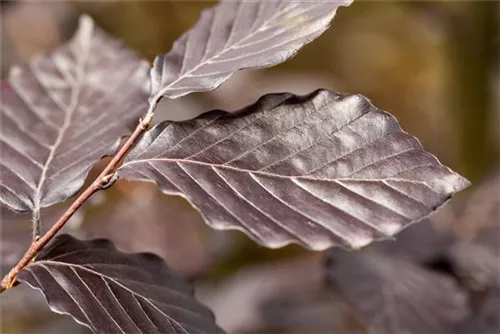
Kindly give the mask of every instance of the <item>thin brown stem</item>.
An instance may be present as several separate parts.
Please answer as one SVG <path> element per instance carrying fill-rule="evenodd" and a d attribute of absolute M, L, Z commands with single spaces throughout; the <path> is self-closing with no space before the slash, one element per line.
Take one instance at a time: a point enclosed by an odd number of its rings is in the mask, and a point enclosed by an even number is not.
<path fill-rule="evenodd" d="M 141 120 L 132 134 L 100 174 L 94 181 L 72 204 L 52 227 L 42 236 L 38 238 L 34 238 L 29 248 L 20 260 L 0 282 L 0 293 L 10 288 L 15 285 L 17 274 L 27 266 L 38 254 L 42 249 L 57 233 L 67 222 L 72 216 L 92 195 L 100 190 L 113 180 L 115 171 L 120 162 L 130 151 L 134 146 L 137 141 L 151 124 L 154 113 L 148 113 L 145 118 Z"/>

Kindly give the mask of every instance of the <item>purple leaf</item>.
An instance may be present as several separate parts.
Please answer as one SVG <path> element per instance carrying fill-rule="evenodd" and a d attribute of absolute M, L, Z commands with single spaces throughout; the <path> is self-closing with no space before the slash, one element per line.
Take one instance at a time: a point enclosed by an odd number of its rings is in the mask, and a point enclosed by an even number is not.
<path fill-rule="evenodd" d="M 4 206 L 0 205 L 0 266 L 5 266 L 5 269 L 12 267 L 20 260 L 22 256 L 29 247 L 32 241 L 32 218 L 30 214 L 26 213 L 19 213 L 9 209 Z M 54 223 L 67 209 L 68 205 L 65 203 L 44 208 L 40 212 L 40 223 L 46 227 L 41 229 L 41 233 L 45 233 L 52 223 Z M 83 209 L 73 215 L 61 230 L 66 233 L 72 233 L 76 232 L 77 228 L 83 220 Z M 46 222 L 49 224 L 44 224 Z"/>
<path fill-rule="evenodd" d="M 381 255 L 331 251 L 327 263 L 327 278 L 333 290 L 347 301 L 362 319 L 368 323 L 373 333 L 403 333 L 410 334 L 433 333 L 437 334 L 450 333 L 450 329 L 457 323 L 465 319 L 469 314 L 467 295 L 456 283 L 452 277 L 433 272 L 417 265 L 402 260 Z"/>
<path fill-rule="evenodd" d="M 162 96 L 176 98 L 194 92 L 201 92 L 215 89 L 238 70 L 268 67 L 281 63 L 296 54 L 299 49 L 319 36 L 327 29 L 338 7 L 349 5 L 353 0 L 301 1 L 223 1 L 215 7 L 205 10 L 196 25 L 177 40 L 168 54 L 157 56 L 154 67 L 151 71 L 152 85 L 150 101 L 153 105 Z"/>
<path fill-rule="evenodd" d="M 495 287 L 500 288 L 500 251 L 498 248 L 500 237 L 500 226 L 491 226 L 485 229 L 478 235 L 484 238 L 476 238 L 472 241 L 466 242 L 459 242 L 448 249 L 447 255 L 454 271 L 464 284 L 472 290 L 484 290 L 491 287 Z"/>
<path fill-rule="evenodd" d="M 486 291 L 486 295 L 481 301 L 478 309 L 473 316 L 457 325 L 453 333 L 460 334 L 494 334 L 500 332 L 500 312 L 497 311 L 500 309 L 500 289 L 494 288 Z"/>
<path fill-rule="evenodd" d="M 432 155 L 424 151 L 418 140 L 404 132 L 392 116 L 376 108 L 364 97 L 357 95 L 342 95 L 326 90 L 319 90 L 305 96 L 295 96 L 287 93 L 266 95 L 254 104 L 232 114 L 221 111 L 209 112 L 193 120 L 177 123 L 163 122 L 148 131 L 128 157 L 119 172 L 125 178 L 154 181 L 164 193 L 182 195 L 198 208 L 209 225 L 218 229 L 241 229 L 261 243 L 274 249 L 294 241 L 314 250 L 323 250 L 335 244 L 354 249 L 364 246 L 376 239 L 392 236 L 404 227 L 428 215 L 447 200 L 452 194 L 468 185 L 466 180 L 443 165 Z"/>
<path fill-rule="evenodd" d="M 152 253 L 143 253 L 129 254 L 118 251 L 108 240 L 100 239 L 81 241 L 68 235 L 62 235 L 57 237 L 43 252 L 40 256 L 18 275 L 18 279 L 41 291 L 45 295 L 52 310 L 58 313 L 69 314 L 78 322 L 87 326 L 97 333 L 223 333 L 215 324 L 211 311 L 194 300 L 192 287 L 170 270 L 162 259 Z"/>
<path fill-rule="evenodd" d="M 0 176 L 0 203 L 18 211 L 34 211 L 36 216 L 41 208 L 69 198 L 80 189 L 89 170 L 102 156 L 112 154 L 117 148 L 120 137 L 128 133 L 128 128 L 147 108 L 148 64 L 95 26 L 90 17 L 84 16 L 80 20 L 80 26 L 76 34 L 70 42 L 51 53 L 34 60 L 22 67 L 13 68 L 7 81 L 2 87 L 0 152 L 2 168 Z"/>
<path fill-rule="evenodd" d="M 449 247 L 454 241 L 453 237 L 448 233 L 436 229 L 431 220 L 432 219 L 424 219 L 418 224 L 414 224 L 398 234 L 397 238 L 383 242 L 374 245 L 375 250 L 412 262 L 421 263 L 430 263 L 445 255 Z M 433 218 L 439 215 L 444 211 L 438 211 Z"/>
<path fill-rule="evenodd" d="M 10 210 L 0 205 L 0 228 L 1 232 L 0 237 L 0 266 L 4 266 L 6 267 L 15 265 L 29 246 L 32 241 L 30 216 L 27 219 L 26 214 L 20 214 Z"/>
<path fill-rule="evenodd" d="M 118 249 L 128 252 L 146 251 L 154 253 L 166 260 L 170 268 L 186 277 L 195 277 L 204 272 L 213 260 L 209 245 L 212 240 L 207 232 L 214 232 L 202 224 L 202 220 L 198 213 L 194 210 L 182 199 L 176 196 L 168 197 L 162 196 L 153 184 L 139 183 L 128 196 L 123 196 L 110 209 L 88 221 L 84 225 L 81 236 L 86 239 L 99 237 L 110 239 Z"/>

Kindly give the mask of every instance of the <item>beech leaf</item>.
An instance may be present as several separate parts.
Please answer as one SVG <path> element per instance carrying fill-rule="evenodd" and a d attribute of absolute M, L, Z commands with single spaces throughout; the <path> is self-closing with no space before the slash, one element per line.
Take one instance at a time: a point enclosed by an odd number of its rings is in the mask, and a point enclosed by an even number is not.
<path fill-rule="evenodd" d="M 497 311 L 500 309 L 500 289 L 494 288 L 486 291 L 486 295 L 482 300 L 475 314 L 465 321 L 457 325 L 453 333 L 456 334 L 495 334 L 500 332 L 500 312 Z"/>
<path fill-rule="evenodd" d="M 4 206 L 0 205 L 0 265 L 8 269 L 15 266 L 29 247 L 32 241 L 32 216 L 28 213 L 19 213 L 9 209 Z M 40 224 L 42 225 L 41 234 L 44 234 L 50 228 L 50 224 L 58 220 L 68 208 L 67 202 L 62 204 L 56 205 L 41 209 L 39 217 Z M 71 234 L 79 232 L 84 216 L 84 209 L 78 211 L 69 219 L 67 224 L 60 231 Z"/>
<path fill-rule="evenodd" d="M 102 156 L 112 154 L 117 148 L 121 136 L 128 134 L 128 128 L 147 108 L 148 64 L 118 42 L 97 28 L 89 17 L 82 15 L 78 31 L 70 42 L 51 53 L 34 60 L 22 67 L 13 68 L 7 81 L 2 85 L 0 150 L 1 154 L 0 202 L 14 210 L 39 212 L 40 208 L 62 201 L 70 197 L 80 189 L 89 170 Z"/>
<path fill-rule="evenodd" d="M 23 224 L 19 222 L 18 217 L 20 215 L 0 205 L 0 263 L 1 273 L 15 265 L 30 244 L 32 239 L 31 231 L 32 229 L 30 220 L 28 220 Z"/>
<path fill-rule="evenodd" d="M 496 287 L 500 288 L 500 252 L 494 250 L 486 245 L 471 243 L 459 243 L 450 248 L 448 255 L 450 259 L 452 266 L 459 277 L 463 279 L 468 285 L 477 290 L 492 287 Z M 497 239 L 500 237 L 498 231 L 492 231 Z"/>
<path fill-rule="evenodd" d="M 394 239 L 379 243 L 373 247 L 377 251 L 394 256 L 407 261 L 423 264 L 427 263 L 431 263 L 443 257 L 454 240 L 451 235 L 435 228 L 431 219 L 426 219 L 417 224 L 412 225 L 403 231 Z M 440 215 L 444 210 L 436 213 L 433 218 Z"/>
<path fill-rule="evenodd" d="M 268 67 L 281 63 L 296 54 L 299 49 L 319 36 L 327 29 L 338 7 L 349 5 L 353 0 L 301 1 L 223 1 L 215 7 L 205 10 L 194 27 L 182 35 L 174 44 L 170 52 L 157 57 L 151 73 L 152 85 L 150 103 L 154 104 L 161 96 L 176 98 L 194 92 L 201 92 L 215 89 L 238 70 Z"/>
<path fill-rule="evenodd" d="M 18 275 L 18 279 L 41 291 L 46 297 L 50 307 L 55 312 L 71 315 L 77 322 L 87 326 L 97 333 L 223 333 L 215 324 L 212 313 L 204 306 L 194 300 L 192 287 L 171 271 L 160 257 L 150 253 L 129 254 L 118 251 L 108 239 L 96 239 L 88 241 L 81 241 L 68 235 L 60 235 L 45 249 L 41 255 Z"/>
<path fill-rule="evenodd" d="M 273 249 L 294 241 L 314 250 L 322 250 L 334 245 L 357 248 L 367 245 L 374 239 L 390 237 L 406 226 L 428 215 L 457 191 L 467 186 L 467 181 L 443 165 L 432 155 L 424 151 L 418 140 L 402 131 L 394 117 L 376 108 L 364 97 L 357 95 L 342 95 L 326 90 L 319 90 L 305 96 L 297 96 L 286 93 L 265 95 L 254 104 L 234 113 L 212 111 L 192 120 L 176 123 L 164 121 L 148 131 L 129 155 L 119 171 L 124 178 L 154 181 L 164 193 L 185 196 L 201 213 L 210 226 L 219 229 L 237 229 L 245 231 L 256 240 Z"/>
<path fill-rule="evenodd" d="M 403 260 L 380 255 L 342 252 L 330 252 L 327 263 L 327 278 L 334 291 L 343 298 L 370 327 L 373 333 L 404 333 L 408 334 L 433 333 L 437 334 L 447 333 L 457 323 L 467 318 L 469 311 L 467 296 L 466 292 L 461 289 L 451 277 L 440 274 Z"/>

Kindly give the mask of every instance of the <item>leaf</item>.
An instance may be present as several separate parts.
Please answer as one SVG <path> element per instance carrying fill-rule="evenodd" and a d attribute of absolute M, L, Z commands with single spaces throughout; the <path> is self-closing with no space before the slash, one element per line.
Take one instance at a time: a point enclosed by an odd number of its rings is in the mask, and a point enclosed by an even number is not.
<path fill-rule="evenodd" d="M 500 288 L 500 252 L 496 252 L 485 245 L 470 243 L 460 243 L 450 248 L 448 255 L 454 269 L 459 277 L 466 280 L 466 283 L 476 290 L 482 290 L 488 287 L 496 287 Z M 500 236 L 496 230 L 496 239 Z"/>
<path fill-rule="evenodd" d="M 34 291 L 28 284 L 22 284 L 11 290 L 0 297 L 0 306 L 2 321 L 0 325 L 0 333 L 7 333 L 56 334 L 87 334 L 92 333 L 87 327 L 78 324 L 69 317 L 52 312 L 47 304 L 44 295 L 39 291 Z"/>
<path fill-rule="evenodd" d="M 500 238 L 500 225 L 486 228 L 471 241 L 458 243 L 450 248 L 448 252 L 448 256 L 454 269 L 459 277 L 466 280 L 469 286 L 473 288 L 482 290 L 491 287 L 496 287 L 500 288 L 500 246 L 499 242 Z"/>
<path fill-rule="evenodd" d="M 178 197 L 163 197 L 153 184 L 138 183 L 129 196 L 120 196 L 120 200 L 106 212 L 91 219 L 85 226 L 83 233 L 86 239 L 98 237 L 110 239 L 118 249 L 128 252 L 152 252 L 166 260 L 170 268 L 185 277 L 195 277 L 207 270 L 212 260 L 209 243 L 212 239 L 208 233 L 203 233 L 207 227 L 200 223 L 202 217 L 182 199 Z M 146 221 L 147 228 L 143 227 Z"/>
<path fill-rule="evenodd" d="M 453 242 L 452 236 L 436 229 L 432 224 L 431 219 L 426 219 L 417 224 L 411 225 L 399 234 L 395 239 L 382 242 L 374 245 L 375 249 L 386 254 L 394 256 L 407 261 L 424 264 L 429 264 L 442 258 L 448 250 L 448 248 Z M 439 216 L 444 211 L 438 211 L 433 217 Z"/>
<path fill-rule="evenodd" d="M 164 261 L 156 255 L 149 253 L 128 254 L 118 251 L 107 239 L 96 239 L 89 241 L 81 241 L 68 235 L 62 235 L 57 237 L 37 260 L 29 265 L 18 275 L 18 279 L 41 291 L 45 295 L 52 310 L 58 313 L 69 314 L 78 322 L 87 326 L 97 333 L 223 333 L 215 324 L 212 313 L 205 307 L 194 300 L 192 287 L 183 281 L 167 267 Z"/>
<path fill-rule="evenodd" d="M 315 250 L 322 250 L 334 245 L 357 248 L 367 245 L 375 238 L 386 238 L 395 234 L 402 228 L 428 215 L 457 191 L 467 186 L 467 181 L 439 163 L 435 157 L 425 151 L 416 139 L 403 132 L 394 118 L 371 105 L 364 97 L 357 95 L 342 95 L 326 90 L 319 90 L 305 96 L 295 96 L 287 93 L 266 95 L 254 104 L 234 113 L 215 111 L 207 113 L 193 120 L 178 123 L 162 122 L 146 133 L 119 170 L 121 176 L 131 179 L 155 181 L 164 193 L 184 196 L 199 209 L 209 225 L 217 229 L 237 229 L 245 231 L 258 242 L 273 248 L 296 242 Z"/>
<path fill-rule="evenodd" d="M 31 216 L 26 213 L 18 213 L 9 209 L 4 206 L 0 205 L 0 266 L 7 267 L 4 269 L 9 269 L 15 265 L 29 247 L 32 241 L 32 225 Z M 39 217 L 42 224 L 46 221 L 53 224 L 67 209 L 67 205 L 62 204 L 42 209 Z M 82 210 L 75 213 L 69 220 L 62 230 L 67 233 L 74 229 L 78 222 L 82 220 Z M 41 229 L 42 234 L 51 226 L 49 225 Z"/>
<path fill-rule="evenodd" d="M 0 206 L 0 229 L 2 233 L 0 235 L 1 240 L 0 245 L 0 266 L 8 266 L 15 265 L 29 245 L 31 241 L 31 224 L 21 224 L 18 222 L 19 218 L 19 214 L 7 209 L 3 206 Z"/>
<path fill-rule="evenodd" d="M 466 197 L 461 197 L 462 201 L 454 203 L 459 212 L 455 221 L 450 224 L 453 231 L 461 240 L 466 242 L 471 241 L 487 245 L 500 251 L 500 240 L 498 237 L 500 226 L 500 222 L 498 218 L 500 214 L 500 178 L 500 172 L 496 171 L 477 184 L 469 192 Z"/>
<path fill-rule="evenodd" d="M 352 328 L 356 326 L 348 321 L 347 315 L 343 310 L 341 304 L 333 299 L 305 301 L 283 298 L 280 299 L 268 300 L 261 306 L 261 313 L 267 328 L 278 332 L 293 333 L 366 333 L 360 328 Z"/>
<path fill-rule="evenodd" d="M 486 296 L 481 302 L 478 312 L 465 321 L 456 326 L 454 333 L 461 334 L 495 334 L 500 332 L 500 312 L 497 311 L 500 309 L 500 289 L 491 289 Z"/>
<path fill-rule="evenodd" d="M 223 1 L 215 7 L 205 10 L 196 25 L 177 40 L 169 53 L 157 57 L 151 73 L 152 87 L 149 101 L 152 105 L 162 96 L 177 98 L 193 92 L 201 92 L 215 89 L 238 70 L 268 67 L 281 63 L 296 54 L 299 49 L 319 36 L 327 29 L 338 7 L 349 5 L 353 0 L 303 1 L 288 1 Z"/>
<path fill-rule="evenodd" d="M 16 211 L 34 211 L 36 216 L 39 209 L 64 200 L 75 194 L 82 186 L 89 169 L 103 156 L 111 154 L 117 149 L 120 137 L 128 133 L 128 128 L 147 107 L 148 65 L 117 41 L 112 39 L 96 27 L 88 16 L 81 16 L 79 29 L 72 40 L 52 53 L 34 60 L 22 67 L 13 68 L 7 81 L 2 87 L 0 152 L 2 172 L 0 176 L 0 202 Z"/>
<path fill-rule="evenodd" d="M 327 278 L 335 292 L 343 297 L 371 327 L 374 333 L 419 333 L 445 333 L 456 323 L 466 318 L 469 312 L 466 293 L 460 289 L 451 277 L 432 272 L 413 264 L 402 260 L 379 255 L 339 252 L 330 252 L 327 264 Z"/>
<path fill-rule="evenodd" d="M 499 218 L 500 200 L 500 173 L 496 172 L 485 179 L 470 189 L 466 196 L 450 202 L 455 208 L 455 219 L 442 225 L 448 228 L 448 233 L 455 237 L 455 243 L 447 249 L 445 255 L 457 276 L 463 280 L 463 284 L 473 290 L 483 290 L 489 287 L 500 287 L 499 259 L 500 255 L 500 222 Z"/>
<path fill-rule="evenodd" d="M 214 312 L 218 322 L 228 333 L 263 333 L 276 332 L 270 330 L 266 312 L 263 307 L 268 301 L 283 298 L 293 298 L 296 306 L 301 300 L 312 299 L 312 296 L 320 295 L 325 296 L 325 288 L 323 282 L 323 269 L 319 258 L 303 257 L 302 258 L 263 265 L 246 266 L 227 278 L 214 284 L 207 284 L 198 286 L 197 293 L 198 298 Z"/>

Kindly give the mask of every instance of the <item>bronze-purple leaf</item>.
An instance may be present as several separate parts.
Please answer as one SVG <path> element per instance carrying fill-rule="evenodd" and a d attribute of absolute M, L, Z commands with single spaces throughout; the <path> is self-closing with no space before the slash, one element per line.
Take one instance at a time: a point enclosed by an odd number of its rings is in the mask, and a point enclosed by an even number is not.
<path fill-rule="evenodd" d="M 149 102 L 153 104 L 162 96 L 176 98 L 194 92 L 201 92 L 215 89 L 238 70 L 268 67 L 281 63 L 296 54 L 299 49 L 319 36 L 327 29 L 338 7 L 349 5 L 353 0 L 302 1 L 264 1 L 223 1 L 215 7 L 205 10 L 196 25 L 177 40 L 168 54 L 157 56 L 154 67 L 151 71 L 152 89 Z"/>
<path fill-rule="evenodd" d="M 500 226 L 492 226 L 485 229 L 470 242 L 460 242 L 449 248 L 448 255 L 454 269 L 459 277 L 464 280 L 467 285 L 476 290 L 483 290 L 493 287 L 500 288 Z"/>
<path fill-rule="evenodd" d="M 430 218 L 423 220 L 417 224 L 412 225 L 400 233 L 396 238 L 379 243 L 373 246 L 377 251 L 392 255 L 398 258 L 413 262 L 424 264 L 436 261 L 446 255 L 448 248 L 454 241 L 450 234 L 439 230 L 434 227 Z M 440 215 L 444 211 L 438 211 L 433 217 Z"/>
<path fill-rule="evenodd" d="M 20 222 L 20 218 L 26 218 L 26 214 L 20 214 L 10 210 L 0 204 L 0 228 L 1 232 L 0 237 L 0 266 L 13 266 L 21 257 L 23 253 L 29 246 L 32 239 L 31 232 L 31 223 L 28 218 L 24 223 Z"/>
<path fill-rule="evenodd" d="M 45 249 L 41 255 L 18 275 L 18 279 L 41 291 L 45 295 L 52 310 L 56 312 L 70 315 L 78 322 L 89 327 L 96 333 L 215 333 L 222 333 L 215 323 L 212 313 L 193 298 L 193 288 L 168 268 L 162 258 L 150 253 L 141 253 L 129 254 L 118 251 L 109 240 L 99 239 L 81 241 L 68 235 L 60 235 Z"/>
<path fill-rule="evenodd" d="M 453 332 L 455 334 L 495 334 L 500 332 L 500 288 L 493 288 L 486 291 L 485 295 L 481 301 L 474 315 L 462 322 L 458 324 Z"/>
<path fill-rule="evenodd" d="M 457 191 L 469 185 L 466 180 L 443 165 L 432 155 L 424 151 L 418 140 L 402 131 L 394 117 L 376 108 L 364 97 L 357 95 L 342 95 L 326 90 L 318 90 L 304 97 L 285 93 L 265 95 L 254 104 L 234 113 L 212 111 L 192 120 L 177 123 L 163 122 L 148 131 L 128 157 L 119 171 L 124 178 L 154 181 L 164 193 L 182 195 L 198 208 L 209 225 L 218 229 L 241 229 L 261 243 L 273 248 L 295 242 L 314 250 L 322 250 L 337 244 L 349 248 L 358 248 L 366 245 L 375 239 L 392 236 L 404 227 L 428 215 Z"/>
<path fill-rule="evenodd" d="M 14 266 L 20 260 L 22 256 L 29 247 L 32 241 L 32 216 L 28 213 L 20 213 L 13 211 L 0 204 L 0 266 L 4 266 L 9 268 Z M 48 229 L 51 223 L 55 222 L 67 209 L 67 205 L 61 204 L 41 209 L 39 218 L 42 225 L 46 222 L 49 223 L 41 229 L 41 233 L 45 233 Z M 68 222 L 61 230 L 67 233 L 74 232 L 82 219 L 82 210 L 73 215 Z"/>
<path fill-rule="evenodd" d="M 458 323 L 466 319 L 470 313 L 466 292 L 459 287 L 452 277 L 428 270 L 415 264 L 403 260 L 375 254 L 362 254 L 353 252 L 331 251 L 327 261 L 327 279 L 335 293 L 343 298 L 370 327 L 372 333 L 378 333 L 419 334 L 423 333 L 434 334 L 452 333 L 451 329 Z"/>
<path fill-rule="evenodd" d="M 111 154 L 116 150 L 120 137 L 129 133 L 128 128 L 147 108 L 148 74 L 149 66 L 121 43 L 111 38 L 95 26 L 89 17 L 82 15 L 78 31 L 70 42 L 51 53 L 34 60 L 23 66 L 13 68 L 8 79 L 2 86 L 0 151 L 1 155 L 0 192 L 0 202 L 14 210 L 38 212 L 41 208 L 69 198 L 80 189 L 89 170 L 102 156 Z"/>

